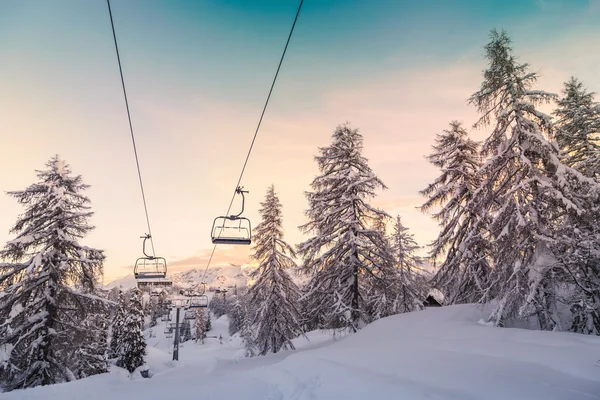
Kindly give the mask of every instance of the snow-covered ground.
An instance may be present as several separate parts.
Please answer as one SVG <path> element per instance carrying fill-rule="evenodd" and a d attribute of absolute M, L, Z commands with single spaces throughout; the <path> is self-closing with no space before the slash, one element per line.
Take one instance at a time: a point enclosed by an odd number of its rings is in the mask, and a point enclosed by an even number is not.
<path fill-rule="evenodd" d="M 296 339 L 298 350 L 264 357 L 244 358 L 238 337 L 228 338 L 226 317 L 213 321 L 213 328 L 204 344 L 186 343 L 181 347 L 179 361 L 173 362 L 169 353 L 172 339 L 164 338 L 164 322 L 154 328 L 157 337 L 148 339 L 149 349 L 147 359 L 152 375 L 151 379 L 130 379 L 124 371 L 115 367 L 111 373 L 69 383 L 0 394 L 3 400 L 82 399 L 89 400 L 150 399 L 333 399 L 410 399 L 511 399 L 542 399 L 587 400 L 600 398 L 600 338 L 576 334 L 490 327 L 477 321 L 486 314 L 471 304 L 433 309 L 391 317 L 373 323 L 358 333 L 334 340 L 326 332 L 312 332 L 308 334 L 310 341 Z M 223 343 L 219 342 L 218 335 L 223 335 Z"/>

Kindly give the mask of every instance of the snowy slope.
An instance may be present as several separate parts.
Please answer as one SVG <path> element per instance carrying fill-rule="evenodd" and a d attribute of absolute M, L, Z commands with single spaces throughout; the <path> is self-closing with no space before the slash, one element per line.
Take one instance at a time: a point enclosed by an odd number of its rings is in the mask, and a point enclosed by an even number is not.
<path fill-rule="evenodd" d="M 167 354 L 169 343 L 158 340 L 152 343 L 148 359 L 154 376 L 150 379 L 129 379 L 121 370 L 75 382 L 1 394 L 7 400 L 85 399 L 90 400 L 142 399 L 146 400 L 171 398 L 184 399 L 375 399 L 458 399 L 539 400 L 562 399 L 567 400 L 600 399 L 600 369 L 596 366 L 600 355 L 600 338 L 576 334 L 495 328 L 477 322 L 485 313 L 471 305 L 439 308 L 386 318 L 368 326 L 358 333 L 335 341 L 319 332 L 309 333 L 312 343 L 297 339 L 299 350 L 253 359 L 240 358 L 239 340 L 227 338 L 226 317 L 213 322 L 215 329 L 209 335 L 224 335 L 223 345 L 216 339 L 208 339 L 205 344 L 186 343 L 181 350 L 180 362 L 172 362 Z"/>

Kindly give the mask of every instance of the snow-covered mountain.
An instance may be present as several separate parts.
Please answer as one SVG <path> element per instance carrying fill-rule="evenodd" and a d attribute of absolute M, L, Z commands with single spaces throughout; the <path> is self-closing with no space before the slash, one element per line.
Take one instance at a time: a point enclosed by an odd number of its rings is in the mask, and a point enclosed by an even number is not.
<path fill-rule="evenodd" d="M 203 281 L 209 286 L 226 288 L 236 286 L 240 287 L 247 286 L 249 282 L 249 271 L 253 268 L 236 265 L 228 265 L 226 266 L 217 266 L 209 268 L 206 273 L 206 277 L 204 277 L 204 269 L 202 268 L 189 270 L 174 274 L 171 278 L 174 284 L 183 287 L 187 287 L 195 285 Z"/>
<path fill-rule="evenodd" d="M 210 267 L 204 278 L 204 268 L 192 269 L 172 274 L 168 274 L 167 277 L 172 280 L 174 285 L 180 286 L 185 288 L 196 285 L 202 282 L 202 277 L 208 286 L 225 288 L 237 286 L 242 287 L 247 285 L 252 282 L 249 274 L 254 268 L 248 265 L 222 265 Z M 109 289 L 121 286 L 125 289 L 136 287 L 136 281 L 133 275 L 129 275 L 111 282 L 105 286 Z"/>

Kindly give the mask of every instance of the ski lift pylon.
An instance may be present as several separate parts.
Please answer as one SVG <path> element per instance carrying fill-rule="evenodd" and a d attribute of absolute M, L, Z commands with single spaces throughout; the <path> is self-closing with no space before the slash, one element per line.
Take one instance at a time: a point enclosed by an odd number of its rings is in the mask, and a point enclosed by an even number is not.
<path fill-rule="evenodd" d="M 244 193 L 248 193 L 248 191 L 244 191 L 243 188 L 238 186 L 236 190 L 236 194 L 241 194 L 242 198 L 242 206 L 241 211 L 237 215 L 223 216 L 217 217 L 213 222 L 211 234 L 212 244 L 218 244 L 247 245 L 251 244 L 251 224 L 249 219 L 241 216 L 244 211 L 244 206 L 245 200 Z"/>
<path fill-rule="evenodd" d="M 146 240 L 152 238 L 148 233 L 147 235 L 139 237 L 144 239 L 143 244 L 143 251 L 144 257 L 137 258 L 134 269 L 134 275 L 135 279 L 145 279 L 166 278 L 167 266 L 166 260 L 162 257 L 148 256 L 145 251 L 145 246 Z"/>

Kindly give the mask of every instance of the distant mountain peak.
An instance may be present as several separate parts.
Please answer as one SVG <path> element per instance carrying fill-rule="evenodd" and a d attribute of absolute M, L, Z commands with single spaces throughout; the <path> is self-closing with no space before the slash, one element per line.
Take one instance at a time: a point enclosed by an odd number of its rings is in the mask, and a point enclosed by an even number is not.
<path fill-rule="evenodd" d="M 167 278 L 172 280 L 174 285 L 184 287 L 188 287 L 200 284 L 204 280 L 208 287 L 222 287 L 224 288 L 237 286 L 240 287 L 247 286 L 249 282 L 249 275 L 254 268 L 249 265 L 219 265 L 209 268 L 206 272 L 206 277 L 204 274 L 205 268 L 192 268 L 184 271 L 168 274 Z M 109 289 L 116 287 L 123 287 L 123 289 L 129 289 L 136 286 L 136 281 L 133 275 L 127 275 L 127 276 L 117 279 L 104 286 Z"/>

